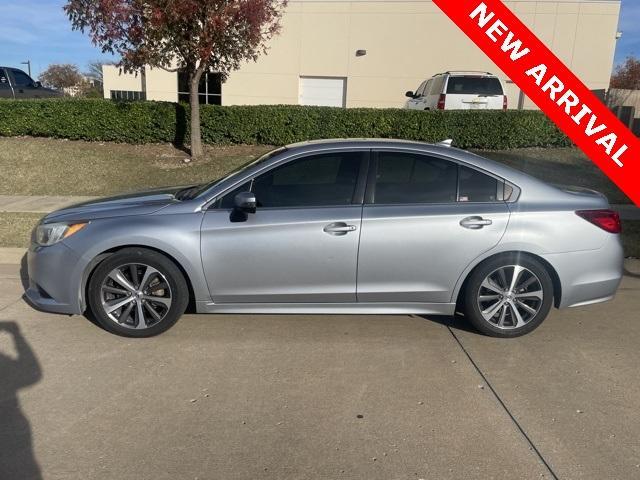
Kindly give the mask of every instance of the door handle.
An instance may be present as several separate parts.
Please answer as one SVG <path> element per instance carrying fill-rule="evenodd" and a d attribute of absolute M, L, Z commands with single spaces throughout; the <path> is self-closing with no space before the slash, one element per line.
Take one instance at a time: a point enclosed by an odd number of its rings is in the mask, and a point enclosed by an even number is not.
<path fill-rule="evenodd" d="M 341 236 L 345 235 L 349 232 L 356 231 L 356 225 L 349 225 L 343 222 L 335 222 L 325 226 L 323 230 L 325 233 L 336 236 Z"/>
<path fill-rule="evenodd" d="M 472 229 L 480 229 L 485 226 L 492 225 L 492 220 L 488 219 L 484 219 L 479 216 L 472 216 L 464 219 L 460 221 L 460 225 L 465 228 Z"/>

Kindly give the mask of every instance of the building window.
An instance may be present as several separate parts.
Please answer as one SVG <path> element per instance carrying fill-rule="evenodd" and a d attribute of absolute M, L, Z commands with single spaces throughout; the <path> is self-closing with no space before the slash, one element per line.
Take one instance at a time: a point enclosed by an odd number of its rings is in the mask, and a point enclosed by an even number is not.
<path fill-rule="evenodd" d="M 221 76 L 219 73 L 211 72 L 206 72 L 201 76 L 199 87 L 199 103 L 204 104 L 221 105 Z M 189 87 L 188 74 L 185 72 L 178 72 L 178 98 L 179 102 L 189 102 Z"/>
<path fill-rule="evenodd" d="M 111 90 L 111 100 L 122 100 L 126 101 L 141 100 L 146 100 L 146 92 L 138 91 L 129 91 L 115 90 Z"/>

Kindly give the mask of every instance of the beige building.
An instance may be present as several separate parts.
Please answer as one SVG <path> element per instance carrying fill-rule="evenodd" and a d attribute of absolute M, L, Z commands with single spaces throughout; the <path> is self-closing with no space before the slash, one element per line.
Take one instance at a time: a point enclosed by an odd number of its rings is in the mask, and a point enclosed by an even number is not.
<path fill-rule="evenodd" d="M 209 74 L 201 86 L 201 102 L 228 105 L 265 104 L 315 104 L 352 107 L 402 107 L 405 100 L 404 93 L 415 88 L 425 79 L 437 73 L 452 70 L 473 70 L 494 72 L 506 82 L 510 108 L 517 108 L 520 98 L 525 108 L 535 108 L 531 102 L 521 98 L 521 91 L 429 0 L 292 0 L 283 18 L 281 34 L 272 40 L 268 54 L 232 73 L 226 83 L 220 85 L 217 74 Z M 608 89 L 613 62 L 621 0 L 511 0 L 506 3 L 590 89 Z M 116 67 L 104 66 L 105 98 L 142 98 L 166 101 L 186 100 L 186 84 L 179 74 L 148 68 L 137 75 L 122 75 Z"/>

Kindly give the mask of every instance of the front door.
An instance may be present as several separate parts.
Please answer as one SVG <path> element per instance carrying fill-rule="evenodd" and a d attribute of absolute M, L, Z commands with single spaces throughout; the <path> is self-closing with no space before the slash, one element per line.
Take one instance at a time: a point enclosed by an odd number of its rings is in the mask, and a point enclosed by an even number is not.
<path fill-rule="evenodd" d="M 10 69 L 10 73 L 12 74 L 13 78 L 13 82 L 12 82 L 14 90 L 15 98 L 20 99 L 35 98 L 37 90 L 35 83 L 28 75 L 20 70 L 16 69 Z"/>
<path fill-rule="evenodd" d="M 498 201 L 501 182 L 493 177 L 455 162 L 422 154 L 387 151 L 374 152 L 375 179 L 370 182 L 364 206 L 359 258 L 357 297 L 359 302 L 396 302 L 449 303 L 456 283 L 467 266 L 479 255 L 495 246 L 504 234 L 509 218 L 509 210 L 504 202 Z"/>
<path fill-rule="evenodd" d="M 368 161 L 368 151 L 344 151 L 334 153 L 316 154 L 292 160 L 245 182 L 218 200 L 205 214 L 202 226 L 201 245 L 203 264 L 210 292 L 215 303 L 343 303 L 356 301 L 356 283 L 358 244 L 360 232 L 365 169 Z M 258 207 L 255 214 L 238 215 L 233 209 L 234 196 L 241 191 L 252 191 L 256 196 Z"/>

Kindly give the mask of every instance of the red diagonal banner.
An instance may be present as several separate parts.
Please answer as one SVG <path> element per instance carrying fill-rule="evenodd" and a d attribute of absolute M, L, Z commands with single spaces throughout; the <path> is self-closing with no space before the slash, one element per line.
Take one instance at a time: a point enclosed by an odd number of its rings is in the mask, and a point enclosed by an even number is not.
<path fill-rule="evenodd" d="M 572 141 L 617 184 L 617 186 L 640 207 L 640 141 L 500 0 L 432 0 L 496 65 L 501 68 Z"/>

